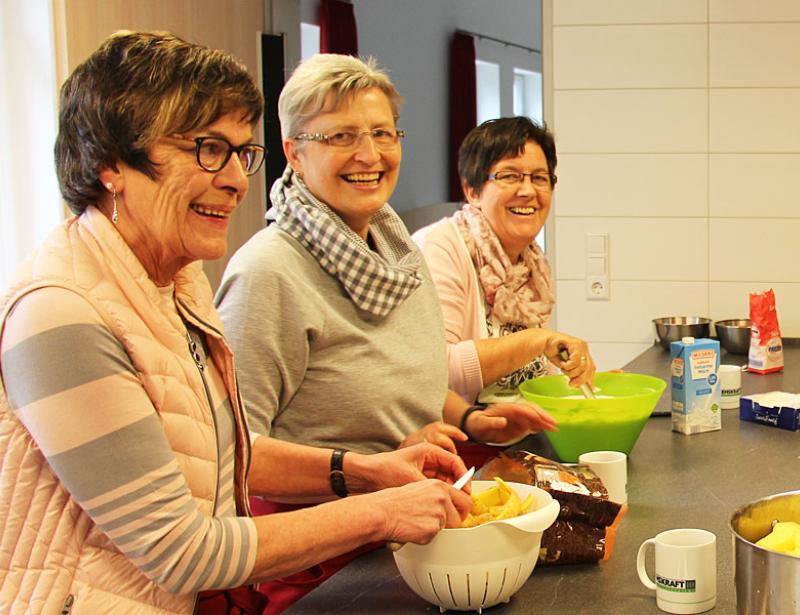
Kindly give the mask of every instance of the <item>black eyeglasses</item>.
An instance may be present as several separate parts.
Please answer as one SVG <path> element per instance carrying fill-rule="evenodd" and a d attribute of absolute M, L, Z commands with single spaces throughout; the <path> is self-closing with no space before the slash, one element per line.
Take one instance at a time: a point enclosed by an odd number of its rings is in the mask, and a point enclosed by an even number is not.
<path fill-rule="evenodd" d="M 401 130 L 394 131 L 385 129 L 376 129 L 367 131 L 357 132 L 343 131 L 330 134 L 314 133 L 302 133 L 295 136 L 294 140 L 324 142 L 331 146 L 342 148 L 350 148 L 355 146 L 359 143 L 362 136 L 369 135 L 377 148 L 381 150 L 389 150 L 397 145 L 400 139 L 405 138 L 405 131 Z"/>
<path fill-rule="evenodd" d="M 550 190 L 557 183 L 557 175 L 541 172 L 525 173 L 514 171 L 502 171 L 488 175 L 488 179 L 505 185 L 511 187 L 516 187 L 524 182 L 525 177 L 529 177 L 532 184 L 538 190 Z"/>
<path fill-rule="evenodd" d="M 190 138 L 179 135 L 171 135 L 172 139 L 195 142 L 196 159 L 199 166 L 206 171 L 214 173 L 224 168 L 232 156 L 235 152 L 246 175 L 250 176 L 256 174 L 263 163 L 267 150 L 262 144 L 248 143 L 235 147 L 226 139 L 222 137 L 206 136 Z"/>

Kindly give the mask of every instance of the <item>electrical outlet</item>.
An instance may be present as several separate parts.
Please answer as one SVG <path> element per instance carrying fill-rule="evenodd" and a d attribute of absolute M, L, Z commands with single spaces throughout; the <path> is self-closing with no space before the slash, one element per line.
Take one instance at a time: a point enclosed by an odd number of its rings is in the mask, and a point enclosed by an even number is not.
<path fill-rule="evenodd" d="M 609 237 L 607 233 L 588 233 L 585 238 L 585 264 L 586 296 L 587 300 L 609 300 L 609 292 L 610 288 L 609 277 L 610 270 L 609 263 Z"/>
<path fill-rule="evenodd" d="M 586 281 L 586 296 L 587 300 L 609 300 L 609 280 L 607 276 L 587 276 Z"/>

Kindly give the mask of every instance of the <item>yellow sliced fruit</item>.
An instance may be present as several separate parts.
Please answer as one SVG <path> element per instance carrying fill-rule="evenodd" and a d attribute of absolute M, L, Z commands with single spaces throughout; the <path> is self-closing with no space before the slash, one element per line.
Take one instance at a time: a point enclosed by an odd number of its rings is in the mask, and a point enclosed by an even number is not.
<path fill-rule="evenodd" d="M 473 505 L 470 511 L 470 515 L 479 515 L 484 514 L 489 512 L 489 507 L 484 504 L 484 503 L 480 501 L 473 497 Z"/>
<path fill-rule="evenodd" d="M 516 491 L 510 487 L 502 479 L 495 477 L 497 485 L 476 495 L 472 495 L 473 505 L 470 512 L 462 523 L 462 527 L 474 527 L 495 520 L 512 518 L 528 512 L 531 508 L 533 503 L 533 496 L 529 494 L 525 500 L 521 501 Z"/>
<path fill-rule="evenodd" d="M 764 548 L 778 552 L 785 553 L 791 552 L 800 547 L 800 524 L 793 522 L 780 522 L 775 524 L 771 532 L 763 538 L 759 540 L 756 544 Z"/>
<path fill-rule="evenodd" d="M 502 505 L 503 502 L 501 493 L 499 487 L 493 487 L 481 493 L 473 496 L 473 499 L 483 504 L 487 507 L 497 506 Z"/>

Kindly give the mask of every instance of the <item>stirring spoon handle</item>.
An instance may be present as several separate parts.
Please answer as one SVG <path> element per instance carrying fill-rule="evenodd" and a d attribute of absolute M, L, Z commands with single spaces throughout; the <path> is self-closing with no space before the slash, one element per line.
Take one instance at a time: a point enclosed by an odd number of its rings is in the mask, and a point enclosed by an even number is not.
<path fill-rule="evenodd" d="M 590 399 L 596 398 L 595 394 L 587 384 L 582 384 L 579 388 L 585 398 Z M 569 360 L 569 354 L 566 348 L 562 347 L 559 351 L 559 356 L 565 361 Z"/>

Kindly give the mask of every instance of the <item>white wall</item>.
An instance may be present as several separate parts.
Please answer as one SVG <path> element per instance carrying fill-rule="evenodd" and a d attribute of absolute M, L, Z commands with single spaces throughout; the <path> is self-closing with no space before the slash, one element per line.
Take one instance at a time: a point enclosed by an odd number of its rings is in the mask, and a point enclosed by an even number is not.
<path fill-rule="evenodd" d="M 3 193 L 0 197 L 0 289 L 5 289 L 13 273 L 24 259 L 51 231 L 63 218 L 62 202 L 52 158 L 53 145 L 57 132 L 57 102 L 58 96 L 57 61 L 52 8 L 50 1 L 37 0 L 24 3 L 0 2 L 0 148 L 4 152 L 0 175 Z"/>
<path fill-rule="evenodd" d="M 559 153 L 559 180 L 554 210 L 559 329 L 588 338 L 601 370 L 620 366 L 652 344 L 652 318 L 667 315 L 701 315 L 715 319 L 748 317 L 748 292 L 774 287 L 778 303 L 778 314 L 784 336 L 800 337 L 800 211 L 795 204 L 800 173 L 800 69 L 800 4 L 792 0 L 616 0 L 600 3 L 593 0 L 545 0 L 546 45 L 552 48 L 552 70 L 545 85 L 552 107 L 544 111 L 556 134 Z M 587 301 L 585 286 L 585 234 L 608 233 L 610 246 L 610 301 Z"/>

